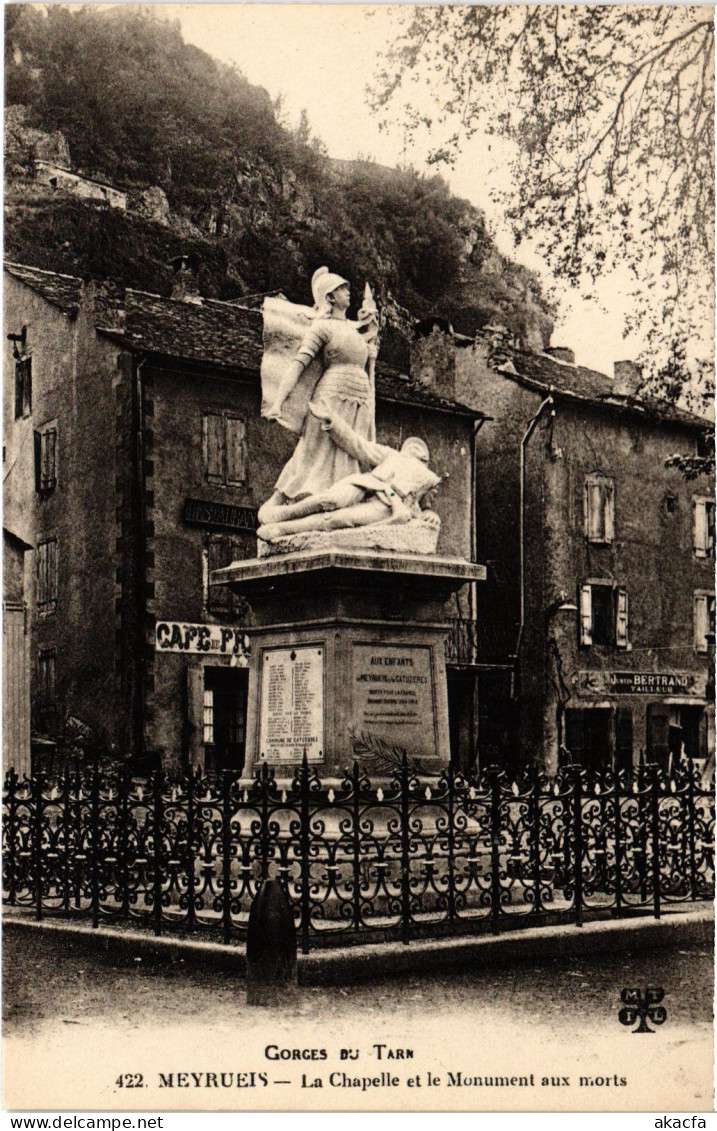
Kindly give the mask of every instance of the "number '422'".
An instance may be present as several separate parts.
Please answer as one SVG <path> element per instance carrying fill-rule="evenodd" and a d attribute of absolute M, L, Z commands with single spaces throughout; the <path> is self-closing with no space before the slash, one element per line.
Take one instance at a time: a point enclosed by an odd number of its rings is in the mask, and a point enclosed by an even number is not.
<path fill-rule="evenodd" d="M 139 1073 L 125 1073 L 119 1075 L 115 1082 L 117 1088 L 137 1088 L 144 1087 L 143 1075 Z"/>

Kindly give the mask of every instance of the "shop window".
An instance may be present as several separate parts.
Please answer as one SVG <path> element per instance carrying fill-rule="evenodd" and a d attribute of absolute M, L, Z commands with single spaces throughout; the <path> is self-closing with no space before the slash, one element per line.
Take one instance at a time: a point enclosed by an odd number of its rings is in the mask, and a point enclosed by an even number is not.
<path fill-rule="evenodd" d="M 221 773 L 224 769 L 239 772 L 243 768 L 245 754 L 247 692 L 247 671 L 220 667 L 206 666 L 204 670 L 203 713 L 203 738 L 205 749 L 205 767 L 208 772 Z"/>
<path fill-rule="evenodd" d="M 608 544 L 612 543 L 614 536 L 614 516 L 615 492 L 613 480 L 602 476 L 592 475 L 587 477 L 584 487 L 584 509 L 585 531 L 586 537 L 590 542 Z"/>
<path fill-rule="evenodd" d="M 32 404 L 32 360 L 30 356 L 18 358 L 15 363 L 15 419 L 30 415 Z"/>
<path fill-rule="evenodd" d="M 611 582 L 594 582 L 582 585 L 580 596 L 581 644 L 585 646 L 595 645 L 612 646 L 625 649 L 629 648 L 628 631 L 628 595 L 626 590 L 616 586 Z"/>
<path fill-rule="evenodd" d="M 230 565 L 235 561 L 255 556 L 255 539 L 248 535 L 237 537 L 217 535 L 209 538 L 202 551 L 203 569 L 203 589 L 204 607 L 207 614 L 235 618 L 243 616 L 246 610 L 246 604 L 243 598 L 233 593 L 228 586 L 211 584 L 211 578 L 213 571 Z"/>
<path fill-rule="evenodd" d="M 37 608 L 39 613 L 50 613 L 55 611 L 57 607 L 58 591 L 58 547 L 56 537 L 39 542 L 37 546 Z"/>
<path fill-rule="evenodd" d="M 203 440 L 206 478 L 209 483 L 221 486 L 240 486 L 246 481 L 246 427 L 242 418 L 225 413 L 206 413 L 203 418 Z"/>
<path fill-rule="evenodd" d="M 693 500 L 693 544 L 695 555 L 701 558 L 713 558 L 715 553 L 715 503 L 711 498 L 698 497 Z"/>
<path fill-rule="evenodd" d="M 585 709 L 566 709 L 565 714 L 565 745 L 571 756 L 572 762 L 586 768 L 595 770 L 612 766 L 611 731 L 611 708 L 587 708 Z"/>
<path fill-rule="evenodd" d="M 704 591 L 697 591 L 694 595 L 694 647 L 697 652 L 707 654 L 714 644 L 715 636 L 715 594 Z"/>
<path fill-rule="evenodd" d="M 214 693 L 212 689 L 205 688 L 203 692 L 203 743 L 211 746 L 214 742 Z"/>
<path fill-rule="evenodd" d="M 35 453 L 35 483 L 38 493 L 47 494 L 54 490 L 57 482 L 57 426 L 55 421 L 46 425 L 34 433 Z"/>

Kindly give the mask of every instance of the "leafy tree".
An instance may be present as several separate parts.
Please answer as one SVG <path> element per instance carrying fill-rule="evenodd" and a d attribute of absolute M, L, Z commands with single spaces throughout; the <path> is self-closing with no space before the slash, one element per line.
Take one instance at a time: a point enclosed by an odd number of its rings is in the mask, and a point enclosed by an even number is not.
<path fill-rule="evenodd" d="M 374 106 L 410 132 L 427 127 L 442 138 L 431 156 L 434 161 L 453 162 L 465 140 L 480 131 L 510 139 L 515 153 L 505 191 L 499 194 L 518 242 L 531 236 L 555 275 L 588 291 L 598 277 L 627 266 L 634 281 L 634 304 L 626 329 L 647 329 L 653 387 L 669 394 L 668 384 L 660 384 L 675 344 L 683 367 L 704 378 L 709 363 L 711 327 L 704 325 L 712 309 L 712 268 L 714 256 L 714 27 L 711 7 L 608 5 L 467 6 L 433 5 L 403 9 L 400 33 L 388 51 L 373 92 Z"/>

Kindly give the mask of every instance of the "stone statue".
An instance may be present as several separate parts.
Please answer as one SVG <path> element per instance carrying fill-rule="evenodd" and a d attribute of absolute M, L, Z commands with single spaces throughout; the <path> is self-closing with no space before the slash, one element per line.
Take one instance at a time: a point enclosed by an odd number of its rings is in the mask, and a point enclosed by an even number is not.
<path fill-rule="evenodd" d="M 307 532 L 328 532 L 390 524 L 405 524 L 424 518 L 419 504 L 422 498 L 439 484 L 440 478 L 428 468 L 429 452 L 424 441 L 416 437 L 407 438 L 400 451 L 364 438 L 324 401 L 320 399 L 307 405 L 320 430 L 332 445 L 356 462 L 360 469 L 343 477 L 324 490 L 318 491 L 292 503 L 275 504 L 270 500 L 260 509 L 258 537 L 265 542 L 273 543 L 282 538 Z"/>
<path fill-rule="evenodd" d="M 377 347 L 378 320 L 377 311 L 368 286 L 358 323 L 345 318 L 351 298 L 348 281 L 322 267 L 312 277 L 313 311 L 280 299 L 267 299 L 264 305 L 264 356 L 262 364 L 262 416 L 300 434 L 295 450 L 280 474 L 267 506 L 276 508 L 324 491 L 343 478 L 360 470 L 357 458 L 335 443 L 307 407 L 311 398 L 321 399 L 333 416 L 345 422 L 358 436 L 369 441 L 375 438 L 375 400 L 373 372 Z"/>

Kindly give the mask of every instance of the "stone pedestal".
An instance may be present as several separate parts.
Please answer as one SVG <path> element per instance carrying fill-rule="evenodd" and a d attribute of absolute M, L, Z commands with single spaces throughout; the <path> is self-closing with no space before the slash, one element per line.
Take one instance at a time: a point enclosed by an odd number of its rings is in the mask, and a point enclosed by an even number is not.
<path fill-rule="evenodd" d="M 293 553 L 280 557 L 237 562 L 213 575 L 213 581 L 226 583 L 249 601 L 253 622 L 245 628 L 251 639 L 245 773 L 250 776 L 261 761 L 273 766 L 278 777 L 290 777 L 305 754 L 323 779 L 340 777 L 356 757 L 372 777 L 390 775 L 390 753 L 397 747 L 406 748 L 413 769 L 433 774 L 443 769 L 449 760 L 445 651 L 450 597 L 468 582 L 485 579 L 485 568 L 456 558 L 388 554 L 356 550 Z"/>

